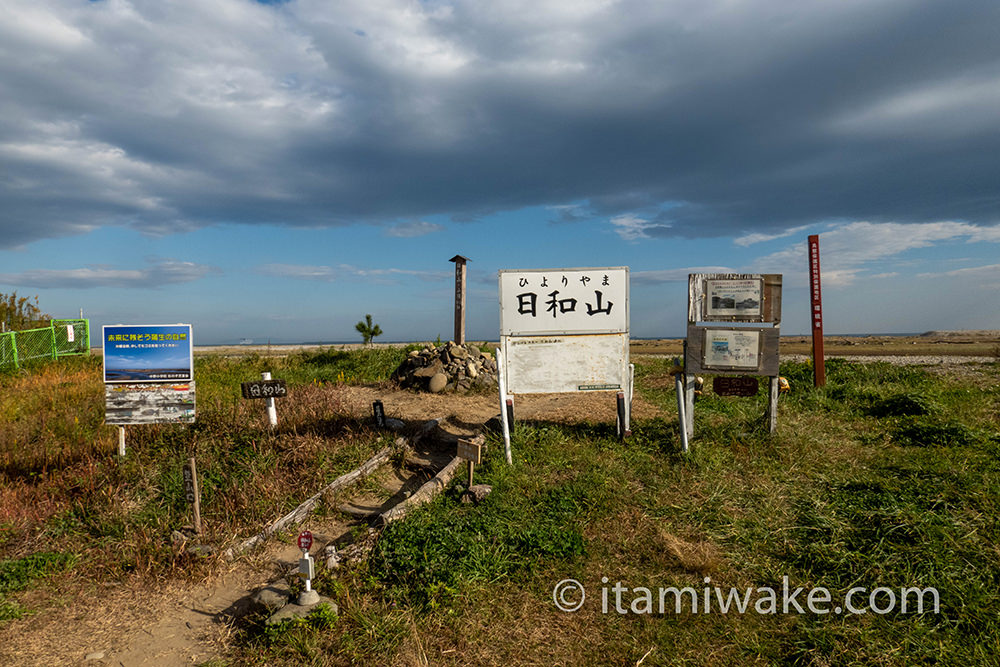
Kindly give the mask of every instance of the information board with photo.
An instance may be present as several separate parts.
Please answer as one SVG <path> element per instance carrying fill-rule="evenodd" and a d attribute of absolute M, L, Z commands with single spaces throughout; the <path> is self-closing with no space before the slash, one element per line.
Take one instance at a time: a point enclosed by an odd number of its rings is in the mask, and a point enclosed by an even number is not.
<path fill-rule="evenodd" d="M 175 324 L 171 325 L 109 325 L 102 328 L 104 363 L 104 383 L 173 383 L 193 380 L 193 350 L 191 324 Z"/>
<path fill-rule="evenodd" d="M 745 331 L 705 329 L 704 333 L 705 339 L 703 352 L 704 356 L 703 366 L 707 368 L 740 369 L 756 369 L 760 363 L 760 333 L 756 331 Z"/>

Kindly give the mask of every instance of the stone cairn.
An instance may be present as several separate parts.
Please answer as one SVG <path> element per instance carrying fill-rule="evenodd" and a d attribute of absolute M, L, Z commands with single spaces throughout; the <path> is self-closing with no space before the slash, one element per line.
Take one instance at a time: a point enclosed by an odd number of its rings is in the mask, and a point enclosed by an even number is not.
<path fill-rule="evenodd" d="M 492 353 L 482 351 L 474 344 L 459 345 L 453 342 L 439 346 L 427 345 L 421 350 L 413 350 L 395 371 L 392 378 L 404 387 L 413 387 L 434 393 L 449 392 L 465 393 L 474 387 L 491 387 L 497 383 L 497 365 Z"/>

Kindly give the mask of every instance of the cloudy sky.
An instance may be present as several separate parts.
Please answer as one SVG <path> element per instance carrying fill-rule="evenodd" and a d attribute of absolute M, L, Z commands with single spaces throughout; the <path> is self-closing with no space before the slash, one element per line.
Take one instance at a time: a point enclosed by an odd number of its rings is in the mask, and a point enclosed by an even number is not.
<path fill-rule="evenodd" d="M 370 312 L 389 340 L 448 338 L 452 330 L 453 254 L 470 257 L 469 337 L 494 340 L 498 337 L 497 270 L 628 265 L 631 272 L 631 330 L 634 337 L 679 336 L 685 330 L 687 273 L 706 271 L 777 272 L 785 274 L 783 332 L 808 332 L 806 236 L 820 234 L 827 333 L 918 332 L 932 329 L 1000 327 L 1000 3 L 989 1 L 542 0 L 442 1 L 371 0 L 260 2 L 248 0 L 0 0 L 0 291 L 36 296 L 51 316 L 75 316 L 82 307 L 92 324 L 192 322 L 196 342 L 355 340 L 354 323 Z"/>

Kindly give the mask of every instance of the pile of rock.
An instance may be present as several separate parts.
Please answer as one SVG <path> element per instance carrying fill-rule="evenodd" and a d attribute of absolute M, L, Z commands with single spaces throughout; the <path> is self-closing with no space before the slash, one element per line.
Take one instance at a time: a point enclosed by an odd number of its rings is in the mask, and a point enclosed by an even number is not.
<path fill-rule="evenodd" d="M 429 345 L 420 350 L 411 351 L 406 359 L 395 371 L 392 378 L 404 387 L 414 387 L 436 393 L 453 391 L 463 393 L 474 387 L 493 387 L 497 381 L 497 365 L 492 353 L 482 351 L 474 344 L 459 345 L 453 342 L 438 346 Z"/>

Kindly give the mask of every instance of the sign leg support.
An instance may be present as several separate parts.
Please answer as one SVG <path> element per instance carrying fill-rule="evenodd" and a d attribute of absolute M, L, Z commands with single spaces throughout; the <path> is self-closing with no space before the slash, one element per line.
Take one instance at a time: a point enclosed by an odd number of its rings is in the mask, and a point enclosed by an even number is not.
<path fill-rule="evenodd" d="M 678 421 L 682 452 L 686 453 L 689 451 L 688 424 L 684 383 L 684 378 L 683 374 L 679 373 L 675 375 L 675 388 L 678 410 Z"/>
<path fill-rule="evenodd" d="M 125 426 L 118 426 L 118 454 L 120 457 L 124 457 L 126 452 L 125 447 Z"/>
<path fill-rule="evenodd" d="M 779 379 L 776 375 L 769 378 L 769 401 L 767 413 L 768 429 L 771 434 L 775 433 L 777 425 L 777 411 L 779 388 Z"/>
<path fill-rule="evenodd" d="M 686 419 L 685 426 L 688 439 L 694 438 L 694 402 L 696 386 L 696 376 L 689 374 L 685 374 L 684 390 L 685 410 L 685 415 Z"/>
<path fill-rule="evenodd" d="M 507 406 L 505 361 L 501 349 L 497 347 L 496 352 L 497 369 L 502 428 L 503 435 L 504 439 L 506 459 L 508 464 L 512 464 L 512 456 L 510 434 L 510 427 Z"/>

